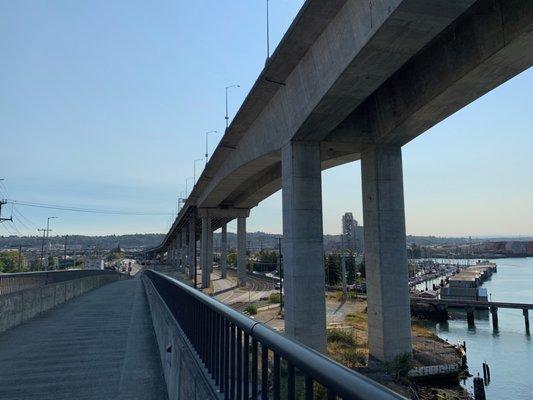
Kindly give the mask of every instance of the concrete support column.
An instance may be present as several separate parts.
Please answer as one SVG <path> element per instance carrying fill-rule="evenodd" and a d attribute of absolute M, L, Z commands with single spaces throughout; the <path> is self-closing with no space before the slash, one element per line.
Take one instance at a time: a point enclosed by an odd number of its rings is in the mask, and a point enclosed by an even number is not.
<path fill-rule="evenodd" d="M 221 248 L 220 265 L 221 277 L 226 279 L 227 275 L 227 221 L 224 219 L 222 223 L 221 230 Z"/>
<path fill-rule="evenodd" d="M 290 142 L 282 148 L 282 190 L 283 212 L 283 247 L 285 330 L 287 335 L 320 352 L 326 352 L 326 326 L 325 283 L 322 212 L 320 148 L 318 143 L 300 142 Z"/>
<path fill-rule="evenodd" d="M 363 204 L 365 256 L 368 309 L 368 323 L 369 353 L 372 358 L 382 361 L 390 361 L 399 356 L 412 351 L 410 305 L 409 294 L 404 205 L 401 146 L 376 146 L 362 154 L 361 162 Z"/>
<path fill-rule="evenodd" d="M 180 267 L 180 262 L 182 250 L 181 233 L 179 230 L 176 235 L 175 248 L 175 255 L 173 264 L 178 271 Z"/>
<path fill-rule="evenodd" d="M 239 285 L 245 285 L 247 280 L 246 269 L 246 217 L 240 215 L 237 219 L 237 272 Z"/>
<path fill-rule="evenodd" d="M 201 252 L 200 261 L 201 259 L 202 277 L 202 288 L 208 288 L 210 285 L 210 275 L 212 267 L 213 259 L 213 235 L 211 223 L 211 218 L 207 211 L 201 215 L 202 221 Z"/>
<path fill-rule="evenodd" d="M 185 273 L 186 257 L 187 252 L 186 235 L 186 231 L 184 228 L 181 232 L 181 246 L 180 257 L 181 271 Z"/>
<path fill-rule="evenodd" d="M 188 227 L 189 227 L 188 238 L 188 248 L 189 252 L 188 257 L 189 258 L 188 263 L 188 275 L 189 279 L 193 279 L 194 281 L 195 275 L 196 253 L 196 219 L 193 215 L 189 218 L 189 222 Z"/>

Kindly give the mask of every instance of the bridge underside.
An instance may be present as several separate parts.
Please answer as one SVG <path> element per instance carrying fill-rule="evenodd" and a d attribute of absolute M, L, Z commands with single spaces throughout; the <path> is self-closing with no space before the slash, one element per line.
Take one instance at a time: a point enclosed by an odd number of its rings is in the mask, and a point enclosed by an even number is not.
<path fill-rule="evenodd" d="M 360 159 L 363 152 L 373 146 L 381 144 L 404 145 L 457 111 L 528 68 L 533 62 L 533 33 L 530 28 L 533 15 L 532 5 L 526 1 L 504 2 L 483 0 L 476 2 L 459 18 L 440 32 L 421 49 L 413 48 L 413 55 L 362 101 L 352 101 L 347 97 L 342 98 L 343 107 L 352 109 L 334 127 L 326 132 L 315 126 L 315 131 L 309 128 L 307 134 L 297 134 L 298 141 L 319 141 L 321 149 L 321 166 L 322 170 Z M 241 165 L 223 178 L 209 193 L 199 200 L 198 207 L 227 207 L 252 208 L 281 188 L 281 150 L 279 149 Z M 321 105 L 324 119 L 328 112 L 337 114 L 340 99 L 332 97 L 327 104 Z M 357 92 L 362 89 L 356 84 L 343 89 L 347 92 Z M 369 63 L 375 59 L 368 55 L 364 62 Z"/>
<path fill-rule="evenodd" d="M 283 249 L 287 311 L 286 326 L 290 335 L 319 350 L 325 349 L 325 326 L 315 327 L 324 321 L 323 292 L 321 170 L 356 160 L 362 160 L 362 171 L 365 255 L 369 304 L 370 355 L 386 361 L 411 350 L 405 240 L 401 147 L 436 124 L 533 64 L 533 2 L 529 0 L 430 0 L 377 0 L 369 3 L 356 0 L 308 0 L 262 73 L 224 136 L 159 250 L 168 253 L 174 262 L 186 249 L 178 237 L 187 226 L 202 234 L 202 268 L 209 270 L 212 264 L 212 231 L 256 205 L 281 188 L 283 195 Z M 240 215 L 238 254 L 245 254 L 245 223 Z M 218 218 L 222 209 L 225 218 Z"/>

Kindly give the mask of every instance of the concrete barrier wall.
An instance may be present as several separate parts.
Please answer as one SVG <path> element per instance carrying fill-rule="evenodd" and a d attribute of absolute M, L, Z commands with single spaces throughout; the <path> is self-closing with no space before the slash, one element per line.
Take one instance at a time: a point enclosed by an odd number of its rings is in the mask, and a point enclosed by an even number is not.
<path fill-rule="evenodd" d="M 0 296 L 0 332 L 3 332 L 28 320 L 36 316 L 45 311 L 93 289 L 118 280 L 127 279 L 130 277 L 117 273 L 91 276 L 54 283 L 35 288 L 27 289 L 3 295 Z"/>
<path fill-rule="evenodd" d="M 151 312 L 153 325 L 156 335 L 168 393 L 169 400 L 217 400 L 222 398 L 215 388 L 214 383 L 208 375 L 202 363 L 175 319 L 149 279 L 144 274 L 141 278 L 145 288 Z"/>

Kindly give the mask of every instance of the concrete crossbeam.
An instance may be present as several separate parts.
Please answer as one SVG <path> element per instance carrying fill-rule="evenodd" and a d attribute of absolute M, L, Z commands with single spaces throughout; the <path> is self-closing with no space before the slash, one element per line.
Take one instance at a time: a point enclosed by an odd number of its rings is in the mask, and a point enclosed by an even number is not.
<path fill-rule="evenodd" d="M 363 217 L 364 223 L 365 258 L 367 288 L 369 353 L 372 358 L 382 361 L 392 361 L 395 357 L 412 352 L 411 325 L 406 244 L 401 147 L 397 146 L 377 146 L 362 154 Z"/>
<path fill-rule="evenodd" d="M 298 142 L 290 142 L 282 148 L 282 168 L 283 234 L 284 279 L 285 297 L 285 331 L 291 337 L 321 352 L 326 351 L 326 314 L 324 290 L 325 281 L 324 262 L 321 187 L 320 147 L 318 143 Z"/>

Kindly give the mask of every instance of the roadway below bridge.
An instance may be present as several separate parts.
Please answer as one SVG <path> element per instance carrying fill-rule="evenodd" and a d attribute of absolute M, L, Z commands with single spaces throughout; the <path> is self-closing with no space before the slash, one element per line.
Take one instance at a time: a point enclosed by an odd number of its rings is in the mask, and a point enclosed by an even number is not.
<path fill-rule="evenodd" d="M 163 400 L 168 398 L 146 295 L 140 280 L 130 279 L 109 284 L 89 292 L 12 329 L 0 334 L 0 363 L 2 370 L 0 377 L 0 399 L 18 400 L 105 399 L 124 399 Z"/>
<path fill-rule="evenodd" d="M 239 286 L 237 272 L 233 268 L 228 268 L 226 278 L 221 278 L 220 270 L 216 267 L 211 274 L 210 279 L 210 287 L 202 290 L 203 292 L 212 296 L 223 303 L 230 305 L 239 310 L 242 311 L 246 304 L 260 301 L 268 298 L 271 293 L 275 292 L 275 284 L 273 281 L 249 274 L 245 286 Z M 176 270 L 176 268 L 171 266 L 160 265 L 153 268 L 157 271 L 177 279 L 192 286 L 194 281 L 186 276 L 186 274 Z M 197 283 L 199 284 L 202 280 L 202 270 L 197 270 Z"/>

